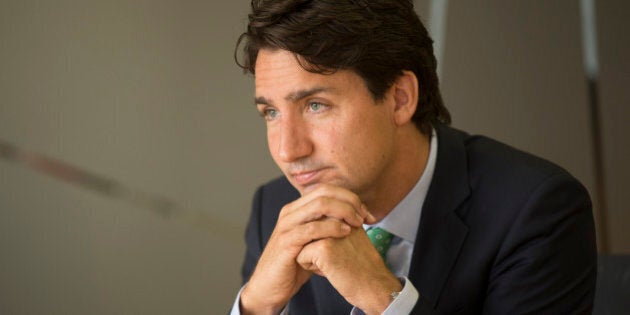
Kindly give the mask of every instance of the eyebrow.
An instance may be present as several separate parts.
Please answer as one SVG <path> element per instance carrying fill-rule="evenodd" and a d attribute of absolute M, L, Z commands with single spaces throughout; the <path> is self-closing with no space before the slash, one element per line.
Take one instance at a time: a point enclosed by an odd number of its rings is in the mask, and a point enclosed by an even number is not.
<path fill-rule="evenodd" d="M 330 87 L 315 87 L 310 89 L 293 92 L 285 96 L 285 100 L 291 102 L 295 102 L 310 96 L 323 92 L 329 92 L 335 90 Z M 273 102 L 264 97 L 255 97 L 255 105 L 273 105 Z"/>

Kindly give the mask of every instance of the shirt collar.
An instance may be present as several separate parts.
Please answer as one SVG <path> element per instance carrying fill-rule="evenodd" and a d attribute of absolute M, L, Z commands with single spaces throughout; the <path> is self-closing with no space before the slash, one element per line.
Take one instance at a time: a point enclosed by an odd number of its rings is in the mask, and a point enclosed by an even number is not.
<path fill-rule="evenodd" d="M 413 188 L 401 202 L 382 220 L 373 226 L 382 228 L 395 235 L 414 244 L 417 233 L 421 216 L 422 209 L 433 175 L 436 163 L 438 140 L 434 129 L 430 141 L 429 156 L 424 170 L 420 178 Z M 364 225 L 364 228 L 372 227 L 369 225 Z"/>

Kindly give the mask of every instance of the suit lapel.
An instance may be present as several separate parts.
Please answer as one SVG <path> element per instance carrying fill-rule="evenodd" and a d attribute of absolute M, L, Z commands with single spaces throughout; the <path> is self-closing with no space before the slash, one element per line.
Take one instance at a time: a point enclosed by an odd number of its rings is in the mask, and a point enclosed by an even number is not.
<path fill-rule="evenodd" d="M 437 125 L 438 148 L 437 161 L 432 181 L 423 206 L 422 215 L 412 258 L 409 278 L 425 300 L 430 302 L 435 309 L 440 297 L 442 289 L 458 256 L 459 252 L 469 230 L 455 212 L 469 196 L 470 192 L 467 175 L 467 159 L 463 140 L 464 134 L 448 127 L 441 125 Z"/>

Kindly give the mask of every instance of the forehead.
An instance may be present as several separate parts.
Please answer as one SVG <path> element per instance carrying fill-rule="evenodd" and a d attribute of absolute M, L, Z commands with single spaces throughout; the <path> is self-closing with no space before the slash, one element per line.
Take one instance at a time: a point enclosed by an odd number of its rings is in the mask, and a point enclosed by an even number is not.
<path fill-rule="evenodd" d="M 329 90 L 343 90 L 361 88 L 365 88 L 363 81 L 360 77 L 352 71 L 346 70 L 342 70 L 329 74 L 322 74 L 310 72 L 306 70 L 302 67 L 293 53 L 283 50 L 275 50 L 263 49 L 259 51 L 256 63 L 255 80 L 256 96 L 274 97 L 282 97 L 300 90 L 318 88 Z"/>

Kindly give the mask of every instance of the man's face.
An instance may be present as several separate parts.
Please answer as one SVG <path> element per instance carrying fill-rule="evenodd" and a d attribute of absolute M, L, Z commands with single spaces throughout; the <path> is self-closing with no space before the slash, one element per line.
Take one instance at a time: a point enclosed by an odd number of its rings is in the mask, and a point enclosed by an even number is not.
<path fill-rule="evenodd" d="M 324 183 L 344 187 L 358 194 L 364 201 L 370 197 L 377 187 L 383 184 L 393 160 L 396 129 L 393 116 L 394 102 L 389 94 L 381 102 L 375 102 L 360 76 L 351 71 L 339 71 L 330 75 L 314 74 L 303 69 L 293 54 L 282 50 L 261 50 L 257 57 L 255 81 L 257 110 L 266 118 L 268 143 L 272 157 L 294 187 L 303 194 L 316 185 Z"/>

